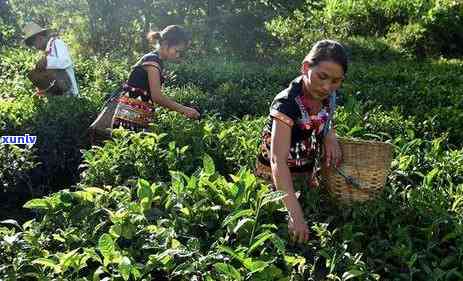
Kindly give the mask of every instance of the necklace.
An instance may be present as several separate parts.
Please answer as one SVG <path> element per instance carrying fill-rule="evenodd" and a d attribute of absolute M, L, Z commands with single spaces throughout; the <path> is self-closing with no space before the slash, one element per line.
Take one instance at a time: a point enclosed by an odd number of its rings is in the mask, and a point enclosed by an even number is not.
<path fill-rule="evenodd" d="M 301 100 L 304 106 L 311 116 L 312 115 L 317 115 L 320 111 L 322 107 L 322 103 L 310 98 L 310 94 L 303 86 L 302 89 L 302 95 Z"/>

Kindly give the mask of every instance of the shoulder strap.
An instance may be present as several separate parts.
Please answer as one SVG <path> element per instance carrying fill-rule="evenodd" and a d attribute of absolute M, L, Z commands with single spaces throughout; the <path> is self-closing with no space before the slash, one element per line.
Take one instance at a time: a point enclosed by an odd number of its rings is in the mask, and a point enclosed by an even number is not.
<path fill-rule="evenodd" d="M 329 106 L 330 110 L 329 115 L 329 119 L 326 126 L 325 125 L 324 129 L 323 135 L 326 135 L 332 128 L 334 115 L 336 107 L 336 91 L 333 91 L 330 96 L 329 99 Z"/>
<path fill-rule="evenodd" d="M 57 51 L 55 43 L 56 37 L 52 37 L 49 42 L 49 45 L 46 51 L 46 54 L 49 55 L 51 54 L 51 49 L 54 48 L 55 54 L 56 55 L 57 55 Z"/>
<path fill-rule="evenodd" d="M 329 102 L 330 110 L 330 117 L 334 114 L 336 107 L 336 91 L 333 91 L 330 97 L 330 104 Z M 330 119 L 331 121 L 331 118 Z"/>

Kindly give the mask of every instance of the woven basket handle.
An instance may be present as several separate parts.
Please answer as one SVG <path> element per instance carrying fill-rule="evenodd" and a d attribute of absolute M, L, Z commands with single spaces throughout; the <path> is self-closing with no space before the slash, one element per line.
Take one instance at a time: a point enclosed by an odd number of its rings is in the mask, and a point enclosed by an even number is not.
<path fill-rule="evenodd" d="M 339 175 L 341 175 L 345 180 L 348 185 L 350 185 L 355 188 L 362 188 L 362 187 L 358 179 L 357 179 L 352 176 L 348 176 L 344 171 L 339 168 L 335 167 L 335 169 Z"/>

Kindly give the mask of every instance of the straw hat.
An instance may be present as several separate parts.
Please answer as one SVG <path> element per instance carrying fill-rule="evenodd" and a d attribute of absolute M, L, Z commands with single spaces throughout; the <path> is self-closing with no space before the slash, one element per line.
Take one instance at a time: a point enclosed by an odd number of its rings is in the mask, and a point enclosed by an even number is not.
<path fill-rule="evenodd" d="M 43 32 L 48 31 L 48 29 L 44 29 L 34 22 L 30 22 L 24 26 L 23 30 L 24 34 L 25 32 L 24 43 L 29 46 L 31 45 L 31 38 L 32 40 L 34 36 Z"/>

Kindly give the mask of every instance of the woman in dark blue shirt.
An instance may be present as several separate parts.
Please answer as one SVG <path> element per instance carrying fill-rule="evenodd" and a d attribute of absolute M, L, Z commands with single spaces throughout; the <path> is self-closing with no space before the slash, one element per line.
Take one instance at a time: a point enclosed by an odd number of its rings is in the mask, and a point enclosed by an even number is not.
<path fill-rule="evenodd" d="M 156 44 L 156 50 L 144 55 L 134 66 L 127 81 L 123 86 L 123 92 L 119 98 L 118 103 L 118 107 L 114 116 L 114 123 L 113 127 L 121 126 L 125 128 L 137 131 L 147 128 L 148 124 L 151 120 L 153 115 L 154 104 L 176 111 L 192 119 L 198 119 L 201 115 L 196 109 L 182 105 L 162 94 L 161 87 L 164 81 L 164 67 L 163 62 L 167 60 L 179 60 L 183 51 L 187 48 L 190 42 L 190 37 L 183 27 L 176 25 L 170 25 L 160 32 L 152 32 L 148 34 L 148 38 L 152 43 Z"/>
<path fill-rule="evenodd" d="M 341 151 L 337 140 L 333 118 L 336 96 L 336 92 L 340 87 L 347 71 L 347 56 L 343 46 L 338 42 L 330 40 L 323 40 L 316 43 L 302 62 L 301 75 L 291 82 L 288 88 L 277 95 L 273 101 L 270 109 L 269 120 L 263 131 L 261 145 L 256 167 L 256 174 L 265 179 L 272 182 L 275 189 L 287 192 L 283 200 L 289 214 L 288 229 L 293 239 L 302 242 L 309 238 L 309 229 L 303 215 L 303 211 L 293 188 L 293 176 L 302 175 L 309 177 L 309 182 L 313 182 L 318 158 L 323 149 L 325 165 L 329 166 L 338 164 L 341 159 Z"/>

